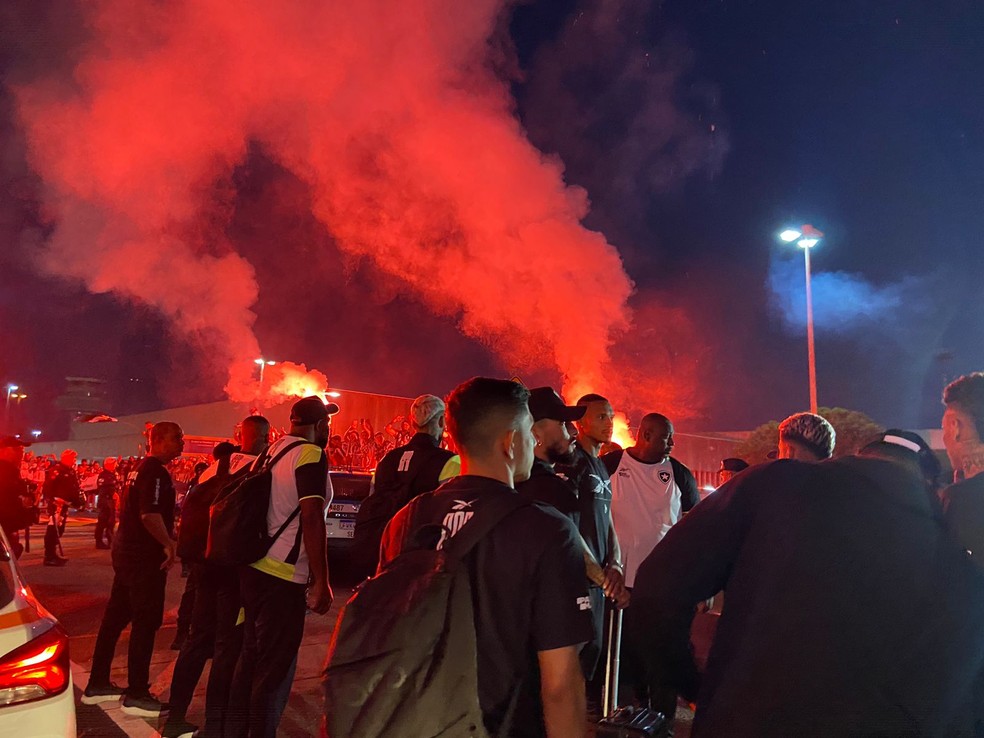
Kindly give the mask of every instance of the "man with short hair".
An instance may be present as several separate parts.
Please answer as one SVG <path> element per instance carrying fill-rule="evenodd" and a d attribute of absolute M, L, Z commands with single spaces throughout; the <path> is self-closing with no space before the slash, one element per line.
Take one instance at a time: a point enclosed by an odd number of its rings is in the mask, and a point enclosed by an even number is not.
<path fill-rule="evenodd" d="M 643 560 L 672 526 L 700 501 L 696 478 L 686 466 L 670 455 L 674 445 L 674 430 L 672 422 L 661 413 L 649 413 L 642 418 L 634 446 L 600 457 L 611 477 L 612 497 L 612 514 L 625 568 L 625 585 L 633 587 L 635 573 Z"/>
<path fill-rule="evenodd" d="M 202 558 L 193 557 L 191 577 L 197 582 L 188 636 L 182 644 L 175 664 L 170 687 L 168 718 L 160 734 L 165 738 L 192 738 L 198 727 L 186 721 L 187 711 L 207 660 L 212 657 L 206 697 L 206 718 L 203 736 L 221 736 L 233 677 L 242 644 L 242 628 L 237 626 L 240 607 L 237 570 L 204 561 L 206 540 L 196 540 L 194 548 L 201 551 Z M 207 510 L 223 487 L 243 477 L 253 462 L 269 445 L 270 423 L 264 416 L 250 415 L 241 424 L 241 448 L 225 443 L 229 449 L 216 450 L 213 454 L 215 461 L 201 476 L 202 482 L 189 493 L 184 505 L 198 505 Z M 182 525 L 180 545 L 187 546 L 186 537 L 191 532 Z M 207 534 L 207 527 L 197 535 Z M 189 499 L 201 495 L 199 500 Z"/>
<path fill-rule="evenodd" d="M 82 698 L 82 703 L 90 705 L 123 698 L 122 710 L 128 714 L 144 717 L 158 717 L 163 705 L 150 693 L 149 667 L 154 648 L 154 639 L 163 617 L 167 571 L 175 561 L 175 542 L 173 538 L 175 489 L 166 465 L 181 455 L 184 447 L 183 430 L 174 422 L 158 422 L 150 431 L 150 453 L 141 462 L 134 481 L 125 492 L 120 515 L 120 525 L 113 542 L 112 555 L 114 578 L 109 600 L 96 640 L 90 677 Z M 124 690 L 110 682 L 110 670 L 116 645 L 123 630 L 129 622 L 131 626 L 128 657 L 128 686 Z"/>
<path fill-rule="evenodd" d="M 610 477 L 604 464 L 599 457 L 602 446 L 611 441 L 614 427 L 614 412 L 609 400 L 597 394 L 588 394 L 581 397 L 576 404 L 585 407 L 585 412 L 576 423 L 577 437 L 573 460 L 570 464 L 557 464 L 557 472 L 569 480 L 576 492 L 580 517 L 579 531 L 594 557 L 604 570 L 605 578 L 603 588 L 593 584 L 590 590 L 596 637 L 581 651 L 581 659 L 586 679 L 592 680 L 602 650 L 605 596 L 617 601 L 624 599 L 624 568 L 618 540 L 612 519 L 612 493 Z"/>
<path fill-rule="evenodd" d="M 109 457 L 104 460 L 103 469 L 98 475 L 96 484 L 98 517 L 95 529 L 96 549 L 109 549 L 112 543 L 116 522 L 117 495 L 119 490 L 119 479 L 115 473 L 117 461 L 115 457 Z"/>
<path fill-rule="evenodd" d="M 332 497 L 325 450 L 330 434 L 330 416 L 338 412 L 338 406 L 311 395 L 294 403 L 290 415 L 290 431 L 267 448 L 268 459 L 280 458 L 272 467 L 273 482 L 267 518 L 268 535 L 276 536 L 266 556 L 240 571 L 240 592 L 245 613 L 245 627 L 242 651 L 231 688 L 226 733 L 247 735 L 251 738 L 275 738 L 284 703 L 278 697 L 292 679 L 293 667 L 303 635 L 306 607 L 321 615 L 329 610 L 333 596 L 328 579 L 324 510 Z"/>
<path fill-rule="evenodd" d="M 456 454 L 441 447 L 446 423 L 446 410 L 444 401 L 436 396 L 428 394 L 416 398 L 411 405 L 410 413 L 415 433 L 407 444 L 394 449 L 383 456 L 373 474 L 370 495 L 363 503 L 357 515 L 352 548 L 349 558 L 360 576 L 370 576 L 376 569 L 381 538 L 386 525 L 399 510 L 417 495 L 434 490 L 442 483 L 460 473 L 460 459 Z"/>
<path fill-rule="evenodd" d="M 943 394 L 945 409 L 942 420 L 943 442 L 954 473 L 954 483 L 941 492 L 945 521 L 959 543 L 979 566 L 984 566 L 984 372 L 976 372 L 958 378 L 946 387 Z"/>
<path fill-rule="evenodd" d="M 487 733 L 494 735 L 577 738 L 585 735 L 586 721 L 583 678 L 578 659 L 578 647 L 593 636 L 586 594 L 582 548 L 572 523 L 553 508 L 535 503 L 515 509 L 475 545 L 466 558 L 473 600 L 477 650 L 478 697 Z M 519 382 L 479 377 L 460 385 L 448 396 L 448 428 L 461 456 L 462 475 L 449 481 L 434 492 L 420 495 L 393 518 L 383 537 L 380 568 L 404 551 L 414 531 L 427 524 L 444 525 L 451 537 L 468 525 L 471 518 L 503 495 L 514 495 L 516 484 L 528 478 L 533 459 L 532 417 L 527 405 L 529 394 Z"/>
<path fill-rule="evenodd" d="M 947 385 L 943 393 L 944 412 L 942 419 L 943 443 L 953 471 L 953 483 L 940 493 L 944 522 L 958 544 L 978 567 L 984 567 L 984 372 L 975 372 L 960 377 Z M 976 735 L 984 735 L 984 670 L 978 677 L 974 695 L 971 699 L 971 710 L 975 723 Z"/>
<path fill-rule="evenodd" d="M 611 476 L 612 496 L 612 517 L 618 537 L 625 573 L 625 586 L 631 590 L 640 564 L 673 526 L 700 501 L 696 478 L 686 466 L 670 455 L 674 445 L 674 430 L 672 422 L 662 414 L 650 413 L 642 417 L 634 445 L 626 449 L 611 452 L 600 458 Z M 677 696 L 675 692 L 647 682 L 638 654 L 626 649 L 622 656 L 625 680 L 640 700 L 648 699 L 651 705 L 672 720 L 675 713 Z M 629 628 L 635 613 L 630 607 L 625 618 Z"/>
<path fill-rule="evenodd" d="M 788 417 L 778 426 L 779 440 L 778 459 L 795 459 L 803 461 L 821 461 L 832 457 L 835 445 L 836 434 L 832 425 L 822 417 L 813 413 L 801 412 Z"/>

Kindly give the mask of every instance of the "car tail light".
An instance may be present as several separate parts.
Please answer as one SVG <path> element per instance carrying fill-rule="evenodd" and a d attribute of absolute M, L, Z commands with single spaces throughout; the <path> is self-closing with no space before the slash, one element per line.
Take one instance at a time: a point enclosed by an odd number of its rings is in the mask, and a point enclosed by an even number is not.
<path fill-rule="evenodd" d="M 68 637 L 60 626 L 56 625 L 37 637 L 0 658 L 0 706 L 16 704 L 58 695 L 68 688 L 70 677 L 69 647 Z"/>

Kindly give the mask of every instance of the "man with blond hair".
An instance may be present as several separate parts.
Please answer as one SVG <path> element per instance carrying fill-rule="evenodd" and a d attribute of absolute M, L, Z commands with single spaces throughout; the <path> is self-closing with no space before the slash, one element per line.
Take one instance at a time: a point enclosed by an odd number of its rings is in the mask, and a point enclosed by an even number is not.
<path fill-rule="evenodd" d="M 779 426 L 779 458 L 807 461 L 821 461 L 832 457 L 835 445 L 836 435 L 834 428 L 827 420 L 817 414 L 802 412 L 787 417 Z"/>

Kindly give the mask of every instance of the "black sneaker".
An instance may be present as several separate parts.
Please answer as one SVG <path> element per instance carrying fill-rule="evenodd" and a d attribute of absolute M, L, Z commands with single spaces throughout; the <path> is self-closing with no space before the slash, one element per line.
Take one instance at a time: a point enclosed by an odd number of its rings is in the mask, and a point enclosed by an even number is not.
<path fill-rule="evenodd" d="M 164 726 L 160 734 L 162 738 L 194 738 L 198 733 L 198 727 L 189 723 L 185 720 L 169 720 Z"/>
<path fill-rule="evenodd" d="M 82 704 L 89 705 L 94 705 L 110 701 L 118 700 L 125 694 L 125 690 L 112 683 L 103 685 L 95 684 L 90 681 L 85 690 L 81 699 Z"/>
<path fill-rule="evenodd" d="M 66 565 L 69 559 L 56 555 L 53 557 L 44 559 L 43 564 L 45 566 L 50 566 L 61 567 Z"/>
<path fill-rule="evenodd" d="M 136 695 L 126 694 L 123 699 L 122 704 L 122 710 L 125 714 L 142 717 L 154 718 L 159 717 L 164 705 L 151 694 L 147 693 L 142 695 Z"/>

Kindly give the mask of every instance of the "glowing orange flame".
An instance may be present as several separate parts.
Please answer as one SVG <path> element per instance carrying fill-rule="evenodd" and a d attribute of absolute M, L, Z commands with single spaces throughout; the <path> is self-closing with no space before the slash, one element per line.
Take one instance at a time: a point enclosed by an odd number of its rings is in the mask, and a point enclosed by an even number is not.
<path fill-rule="evenodd" d="M 254 361 L 239 361 L 230 371 L 230 381 L 225 390 L 232 401 L 258 403 L 268 407 L 282 403 L 294 398 L 310 396 L 320 396 L 324 401 L 328 388 L 328 379 L 324 374 L 316 370 L 308 370 L 305 365 L 286 361 L 265 366 L 261 381 Z"/>
<path fill-rule="evenodd" d="M 634 445 L 634 438 L 630 431 L 627 416 L 622 413 L 616 413 L 614 417 L 614 427 L 612 441 L 620 446 L 624 449 Z"/>

